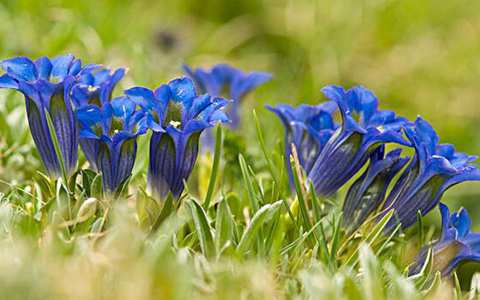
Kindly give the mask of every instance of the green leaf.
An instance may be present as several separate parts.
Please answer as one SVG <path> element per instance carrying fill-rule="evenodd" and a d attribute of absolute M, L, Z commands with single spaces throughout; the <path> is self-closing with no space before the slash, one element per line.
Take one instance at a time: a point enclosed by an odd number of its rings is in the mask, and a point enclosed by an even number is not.
<path fill-rule="evenodd" d="M 207 257 L 214 257 L 215 253 L 215 248 L 212 231 L 208 221 L 207 216 L 202 206 L 195 201 L 195 200 L 191 198 L 186 201 L 186 204 L 190 210 L 191 215 L 193 220 L 196 231 L 196 234 L 199 240 L 201 249 L 203 254 Z"/>
<path fill-rule="evenodd" d="M 235 225 L 233 216 L 226 198 L 224 198 L 218 205 L 216 217 L 215 227 L 216 231 L 215 238 L 215 244 L 218 255 L 221 251 L 225 244 L 229 242 L 233 243 L 236 239 L 235 234 Z"/>
<path fill-rule="evenodd" d="M 174 199 L 173 195 L 169 192 L 166 198 L 161 211 L 157 218 L 155 222 L 152 226 L 151 231 L 152 233 L 156 231 L 161 225 L 175 210 Z M 152 197 L 151 200 L 152 201 L 156 203 L 156 202 Z"/>
<path fill-rule="evenodd" d="M 271 204 L 267 204 L 262 207 L 256 212 L 251 221 L 244 232 L 239 243 L 237 247 L 237 251 L 241 254 L 246 253 L 250 248 L 253 242 L 257 238 L 257 234 L 262 226 L 266 222 L 275 214 L 282 204 L 281 200 Z"/>

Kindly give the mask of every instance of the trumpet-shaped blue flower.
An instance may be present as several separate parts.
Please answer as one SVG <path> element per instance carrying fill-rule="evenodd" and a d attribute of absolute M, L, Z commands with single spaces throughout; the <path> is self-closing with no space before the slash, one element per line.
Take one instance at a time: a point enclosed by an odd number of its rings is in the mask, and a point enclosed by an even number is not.
<path fill-rule="evenodd" d="M 465 181 L 480 180 L 480 170 L 469 162 L 476 160 L 477 156 L 470 156 L 463 153 L 455 152 L 453 145 L 447 144 L 438 144 L 439 138 L 429 123 L 419 117 L 415 122 L 415 126 L 406 128 L 406 133 L 408 138 L 415 148 L 415 156 L 403 172 L 399 179 L 394 186 L 384 205 L 384 210 L 394 209 L 396 218 L 391 220 L 386 227 L 392 229 L 399 221 L 404 229 L 415 223 L 418 210 L 423 216 L 433 209 L 439 202 L 441 197 L 446 190 L 454 185 Z"/>
<path fill-rule="evenodd" d="M 246 73 L 227 64 L 217 64 L 209 70 L 205 70 L 200 68 L 194 70 L 185 64 L 183 67 L 185 74 L 194 80 L 201 94 L 202 93 L 207 93 L 214 97 L 224 97 L 234 100 L 227 111 L 228 117 L 232 120 L 231 125 L 233 128 L 237 128 L 240 122 L 239 109 L 239 103 L 247 93 L 271 79 L 271 74 L 263 72 L 252 72 Z"/>
<path fill-rule="evenodd" d="M 276 114 L 282 122 L 285 128 L 285 158 L 288 169 L 291 184 L 293 184 L 291 171 L 290 160 L 292 145 L 297 149 L 299 162 L 304 170 L 308 174 L 321 151 L 339 125 L 334 122 L 332 115 L 337 108 L 336 103 L 329 101 L 316 106 L 306 105 L 301 105 L 295 108 L 289 105 L 281 104 L 274 107 L 267 106 L 268 109 Z"/>
<path fill-rule="evenodd" d="M 184 77 L 172 80 L 167 84 L 161 86 L 154 91 L 140 87 L 131 88 L 125 92 L 127 96 L 143 108 L 147 113 L 144 122 L 153 132 L 150 142 L 150 157 L 148 177 L 149 186 L 153 193 L 161 199 L 165 198 L 170 191 L 177 200 L 184 189 L 184 183 L 188 178 L 198 157 L 199 137 L 204 130 L 213 126 L 219 122 L 229 122 L 228 118 L 222 109 L 229 101 L 222 98 L 212 97 L 207 94 L 198 96 L 192 80 Z"/>
<path fill-rule="evenodd" d="M 53 121 L 53 128 L 59 143 L 60 149 L 67 173 L 72 173 L 76 166 L 78 150 L 78 134 L 75 120 L 71 105 L 70 94 L 71 87 L 82 73 L 81 62 L 72 55 L 65 55 L 50 59 L 45 56 L 33 61 L 26 57 L 17 57 L 1 61 L 0 66 L 6 73 L 0 77 L 0 88 L 7 88 L 17 90 L 25 96 L 27 115 L 30 129 L 33 139 L 48 173 L 53 177 L 57 177 L 62 173 L 60 159 L 56 154 L 52 137 L 50 133 L 47 121 L 47 112 Z"/>
<path fill-rule="evenodd" d="M 379 208 L 384 201 L 389 184 L 396 175 L 405 165 L 410 158 L 401 156 L 402 149 L 396 149 L 384 155 L 385 148 L 382 144 L 371 156 L 369 165 L 365 172 L 351 185 L 347 193 L 343 206 L 343 212 L 344 224 L 346 224 L 350 232 L 355 230 L 375 211 Z"/>
<path fill-rule="evenodd" d="M 96 65 L 94 66 L 90 66 L 87 71 L 82 72 L 82 73 L 78 80 L 72 88 L 72 99 L 75 107 L 80 107 L 89 104 L 97 105 L 99 107 L 103 106 L 106 103 L 110 102 L 112 97 L 112 93 L 116 85 L 125 75 L 125 68 L 119 68 L 114 71 L 100 66 Z"/>
<path fill-rule="evenodd" d="M 134 102 L 124 96 L 113 99 L 111 102 L 104 104 L 102 109 L 95 105 L 85 105 L 77 109 L 76 114 L 80 124 L 80 139 L 85 139 L 92 140 L 97 144 L 96 165 L 101 173 L 103 182 L 103 188 L 106 193 L 116 193 L 122 185 L 130 176 L 135 162 L 137 147 L 137 137 L 147 131 L 144 120 L 145 116 L 143 110 L 139 110 Z"/>
<path fill-rule="evenodd" d="M 372 92 L 360 86 L 351 89 L 346 91 L 341 87 L 331 85 L 322 89 L 325 96 L 337 103 L 342 117 L 342 125 L 333 135 L 324 147 L 310 171 L 308 177 L 318 194 L 324 196 L 330 196 L 348 181 L 366 162 L 373 151 L 384 143 L 396 143 L 406 145 L 410 144 L 402 137 L 402 127 L 409 122 L 405 119 L 397 117 L 393 111 L 378 110 L 378 100 Z"/>
<path fill-rule="evenodd" d="M 75 108 L 80 108 L 87 105 L 94 105 L 101 107 L 110 102 L 112 98 L 112 93 L 116 85 L 123 77 L 126 69 L 120 68 L 114 71 L 98 66 L 93 66 L 87 71 L 83 72 L 78 81 L 72 88 L 72 98 Z M 91 167 L 98 172 L 98 168 L 96 164 L 99 144 L 97 140 L 93 139 L 80 139 L 80 145 L 83 152 Z"/>
<path fill-rule="evenodd" d="M 432 266 L 435 271 L 441 271 L 443 276 L 449 275 L 460 263 L 470 261 L 480 261 L 480 233 L 470 232 L 471 221 L 467 211 L 462 208 L 457 212 L 455 212 L 451 215 L 447 206 L 442 203 L 439 204 L 442 218 L 442 230 L 440 239 L 430 245 L 423 247 L 416 259 L 415 263 L 410 267 L 409 272 L 410 275 L 418 274 L 422 269 L 430 249 L 432 254 Z"/>

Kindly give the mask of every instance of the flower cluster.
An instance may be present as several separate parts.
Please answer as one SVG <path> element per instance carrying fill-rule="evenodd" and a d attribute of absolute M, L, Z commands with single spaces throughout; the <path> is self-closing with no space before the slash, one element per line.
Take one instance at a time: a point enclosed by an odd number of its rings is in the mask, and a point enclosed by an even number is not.
<path fill-rule="evenodd" d="M 338 126 L 334 121 L 332 114 L 337 110 L 335 102 L 327 102 L 316 106 L 306 105 L 301 105 L 297 108 L 284 104 L 277 105 L 277 107 L 267 106 L 268 109 L 276 114 L 280 119 L 285 127 L 285 158 L 291 184 L 293 180 L 292 175 L 292 168 L 290 164 L 290 157 L 292 149 L 292 145 L 299 151 L 298 155 L 299 163 L 307 173 L 311 170 L 320 153 Z"/>
<path fill-rule="evenodd" d="M 405 229 L 415 223 L 419 211 L 423 216 L 431 211 L 439 202 L 442 195 L 449 187 L 465 181 L 480 180 L 480 170 L 471 163 L 476 157 L 457 152 L 451 144 L 438 144 L 439 138 L 429 123 L 419 117 L 413 123 L 391 111 L 378 109 L 378 100 L 372 92 L 360 86 L 347 90 L 337 86 L 327 86 L 321 90 L 330 101 L 316 106 L 301 106 L 295 109 L 287 105 L 267 107 L 278 115 L 286 129 L 285 154 L 288 163 L 292 144 L 297 148 L 299 162 L 305 171 L 308 179 L 318 195 L 328 198 L 348 182 L 368 163 L 366 170 L 351 185 L 346 195 L 343 207 L 343 217 L 348 231 L 353 232 L 376 212 L 380 218 L 393 208 L 394 216 L 386 226 L 386 231 L 392 231 L 399 223 Z M 411 158 L 401 156 L 402 149 L 398 148 L 385 155 L 385 146 L 387 142 L 414 149 L 416 154 Z M 335 125 L 334 118 L 335 108 L 330 107 L 333 101 L 341 114 L 341 125 Z M 394 180 L 398 174 L 398 180 Z"/>
<path fill-rule="evenodd" d="M 187 78 L 179 78 L 159 87 L 154 91 L 139 86 L 125 91 L 128 96 L 146 111 L 146 122 L 153 131 L 150 141 L 150 160 L 148 172 L 148 179 L 149 187 L 156 196 L 164 198 L 170 191 L 175 198 L 179 198 L 184 189 L 184 182 L 188 179 L 196 160 L 198 152 L 199 137 L 204 130 L 213 126 L 217 123 L 229 122 L 228 117 L 221 109 L 230 102 L 225 99 L 208 95 L 210 94 L 197 95 L 193 81 Z"/>
<path fill-rule="evenodd" d="M 84 65 L 72 55 L 64 55 L 52 59 L 45 57 L 33 61 L 26 57 L 18 57 L 1 61 L 0 66 L 5 72 L 0 78 L 0 87 L 18 91 L 24 95 L 29 126 L 34 141 L 48 174 L 54 178 L 71 175 L 76 169 L 79 144 L 92 170 L 102 174 L 103 188 L 106 194 L 119 194 L 131 176 L 137 153 L 137 138 L 150 130 L 148 185 L 155 198 L 164 199 L 170 194 L 176 199 L 180 198 L 198 157 L 201 133 L 212 141 L 210 129 L 218 123 L 230 123 L 234 129 L 239 126 L 239 103 L 248 92 L 271 79 L 271 75 L 263 72 L 245 73 L 228 65 L 220 64 L 209 70 L 184 68 L 187 77 L 176 78 L 154 90 L 138 86 L 127 89 L 117 97 L 113 96 L 115 87 L 125 75 L 125 68 L 113 70 L 94 64 Z M 393 210 L 393 216 L 385 226 L 386 233 L 398 227 L 407 228 L 415 223 L 418 213 L 425 215 L 438 205 L 444 192 L 453 185 L 466 181 L 480 181 L 480 170 L 472 163 L 477 157 L 455 151 L 454 145 L 439 143 L 439 137 L 429 123 L 419 116 L 413 123 L 391 111 L 379 109 L 378 99 L 372 92 L 361 86 L 345 89 L 339 86 L 330 85 L 321 90 L 329 101 L 316 105 L 301 105 L 295 108 L 289 105 L 266 106 L 279 117 L 285 128 L 285 157 L 291 182 L 293 177 L 290 159 L 294 147 L 298 156 L 298 162 L 305 172 L 308 184 L 320 197 L 329 197 L 352 180 L 343 203 L 343 215 L 346 232 L 352 233 L 369 220 L 376 220 Z M 480 260 L 479 234 L 470 232 L 470 220 L 465 210 L 450 215 L 447 207 L 440 203 L 443 227 L 440 240 L 422 249 L 410 273 L 419 273 L 426 260 L 428 253 L 432 253 L 435 268 L 447 275 L 461 262 L 467 260 Z M 412 157 L 403 155 L 405 147 L 412 149 Z M 387 153 L 386 144 L 393 144 L 397 147 Z"/>
<path fill-rule="evenodd" d="M 470 218 L 466 210 L 462 208 L 458 211 L 450 215 L 450 211 L 446 205 L 440 203 L 439 206 L 442 218 L 442 230 L 440 239 L 432 244 L 422 248 L 416 259 L 415 263 L 409 268 L 409 274 L 414 275 L 420 273 L 430 253 L 431 254 L 433 270 L 441 272 L 443 276 L 449 275 L 456 266 L 463 262 L 472 261 L 480 261 L 480 233 L 470 232 L 471 222 Z"/>
<path fill-rule="evenodd" d="M 218 97 L 220 91 L 211 96 L 207 93 L 197 94 L 195 84 L 191 79 L 184 77 L 173 80 L 153 91 L 140 87 L 127 89 L 121 97 L 112 97 L 114 88 L 124 76 L 125 68 L 112 70 L 96 64 L 83 65 L 71 55 L 65 55 L 51 59 L 43 57 L 35 61 L 25 57 L 18 57 L 2 61 L 0 66 L 5 72 L 0 78 L 0 88 L 16 89 L 25 96 L 29 124 L 33 139 L 49 175 L 54 178 L 72 174 L 76 168 L 79 144 L 92 169 L 101 173 L 104 191 L 110 194 L 119 192 L 132 173 L 137 152 L 137 137 L 151 130 L 149 171 L 148 176 L 149 185 L 155 195 L 162 199 L 170 193 L 178 199 L 184 189 L 184 183 L 192 172 L 198 153 L 200 135 L 207 128 L 230 121 L 223 108 L 232 101 Z M 212 69 L 212 76 L 219 80 L 216 84 L 230 85 L 231 97 L 238 100 L 251 89 L 269 79 L 267 74 L 256 72 L 246 74 L 227 65 L 221 65 Z M 58 142 L 61 154 L 57 155 L 54 145 Z"/>

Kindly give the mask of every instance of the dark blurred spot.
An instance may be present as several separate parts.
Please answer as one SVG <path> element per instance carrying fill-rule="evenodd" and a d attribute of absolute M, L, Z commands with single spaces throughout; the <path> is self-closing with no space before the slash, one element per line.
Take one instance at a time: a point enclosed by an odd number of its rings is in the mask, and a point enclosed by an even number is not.
<path fill-rule="evenodd" d="M 155 45 L 164 52 L 170 52 L 178 47 L 179 41 L 178 37 L 176 35 L 173 31 L 167 30 L 158 30 L 155 34 L 154 39 Z"/>

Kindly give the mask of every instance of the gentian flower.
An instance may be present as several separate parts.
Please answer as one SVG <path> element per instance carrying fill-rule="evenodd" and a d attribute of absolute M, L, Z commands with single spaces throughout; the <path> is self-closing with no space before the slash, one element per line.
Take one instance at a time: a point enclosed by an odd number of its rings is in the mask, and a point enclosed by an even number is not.
<path fill-rule="evenodd" d="M 438 144 L 439 137 L 429 123 L 419 117 L 415 122 L 415 126 L 406 128 L 406 135 L 413 145 L 415 149 L 415 155 L 413 159 L 405 169 L 399 179 L 395 184 L 384 205 L 384 210 L 394 209 L 396 219 L 392 219 L 387 226 L 387 229 L 392 229 L 399 221 L 404 229 L 414 224 L 417 218 L 417 211 L 424 215 L 433 209 L 439 202 L 441 197 L 446 190 L 454 185 L 465 181 L 480 180 L 480 172 L 478 168 L 470 163 L 478 157 L 456 152 L 452 144 Z"/>
<path fill-rule="evenodd" d="M 48 173 L 51 177 L 57 177 L 61 175 L 62 171 L 60 159 L 56 154 L 52 137 L 50 133 L 47 121 L 47 112 L 52 119 L 54 131 L 58 140 L 65 167 L 65 171 L 69 174 L 73 172 L 76 166 L 78 150 L 78 134 L 75 120 L 71 105 L 70 92 L 72 86 L 82 72 L 81 62 L 72 55 L 68 54 L 51 59 L 43 57 L 33 61 L 26 57 L 17 57 L 1 61 L 0 66 L 6 73 L 0 77 L 0 88 L 7 88 L 16 90 L 22 93 L 25 97 L 28 122 L 33 139 Z"/>
<path fill-rule="evenodd" d="M 334 193 L 358 172 L 367 161 L 370 155 L 380 146 L 385 143 L 396 143 L 406 145 L 410 144 L 402 137 L 402 127 L 409 122 L 405 118 L 396 117 L 393 111 L 378 110 L 378 100 L 372 92 L 360 86 L 354 87 L 346 92 L 342 87 L 330 85 L 322 89 L 325 96 L 337 103 L 342 117 L 342 126 L 333 135 L 322 150 L 308 175 L 317 193 L 323 196 L 329 196 Z"/>
<path fill-rule="evenodd" d="M 91 67 L 86 71 L 82 72 L 82 73 L 78 80 L 72 88 L 72 99 L 75 107 L 80 107 L 89 104 L 93 104 L 99 107 L 111 101 L 113 90 L 118 82 L 125 76 L 125 68 L 119 68 L 114 71 L 97 65 Z"/>
<path fill-rule="evenodd" d="M 282 122 L 285 129 L 285 158 L 291 185 L 293 185 L 293 181 L 290 163 L 290 158 L 293 144 L 297 150 L 299 162 L 304 170 L 308 174 L 321 151 L 339 125 L 334 122 L 332 115 L 337 108 L 337 105 L 331 101 L 314 106 L 308 105 L 301 105 L 296 108 L 285 104 L 281 104 L 274 107 L 267 106 L 268 109 L 276 114 Z"/>
<path fill-rule="evenodd" d="M 95 105 L 100 108 L 111 101 L 113 90 L 118 82 L 122 79 L 125 73 L 125 69 L 121 68 L 117 69 L 114 71 L 99 66 L 95 66 L 84 72 L 77 82 L 72 88 L 72 98 L 74 106 L 77 109 L 87 105 Z M 99 144 L 98 140 L 94 139 L 80 139 L 80 145 L 82 150 L 92 169 L 98 172 L 98 168 L 96 164 Z"/>
<path fill-rule="evenodd" d="M 198 96 L 192 79 L 183 77 L 171 81 L 167 84 L 161 86 L 154 91 L 140 87 L 131 88 L 124 93 L 148 112 L 144 122 L 153 132 L 150 142 L 150 158 L 148 176 L 149 187 L 156 196 L 163 200 L 170 191 L 177 200 L 184 189 L 184 183 L 188 178 L 198 157 L 199 139 L 202 132 L 220 122 L 229 122 L 228 118 L 222 109 L 229 101 L 225 99 L 211 96 L 207 94 Z"/>
<path fill-rule="evenodd" d="M 375 211 L 380 207 L 384 200 L 389 184 L 399 171 L 405 166 L 409 159 L 408 157 L 400 157 L 402 149 L 396 149 L 391 151 L 385 155 L 385 146 L 381 145 L 371 156 L 369 166 L 365 171 L 350 187 L 347 193 L 343 206 L 343 215 L 344 221 L 343 223 L 347 225 L 349 232 L 353 232 Z"/>
<path fill-rule="evenodd" d="M 232 128 L 237 128 L 240 122 L 239 109 L 239 104 L 246 94 L 260 85 L 263 84 L 271 79 L 271 74 L 263 72 L 252 72 L 246 73 L 227 64 L 217 64 L 209 70 L 205 70 L 200 68 L 194 70 L 185 64 L 183 68 L 187 76 L 194 80 L 200 93 L 207 93 L 214 97 L 223 97 L 234 100 L 227 111 L 228 117 L 232 120 L 231 125 Z"/>
<path fill-rule="evenodd" d="M 420 273 L 425 263 L 430 248 L 433 260 L 432 265 L 434 271 L 441 271 L 443 276 L 448 276 L 457 266 L 463 262 L 472 261 L 480 262 L 480 233 L 470 232 L 471 222 L 467 211 L 462 208 L 457 212 L 455 212 L 451 215 L 447 206 L 442 203 L 439 204 L 442 218 L 442 230 L 440 239 L 430 245 L 426 246 L 422 249 L 417 257 L 415 262 L 409 269 L 410 276 Z"/>
<path fill-rule="evenodd" d="M 123 96 L 114 99 L 100 108 L 95 105 L 85 105 L 77 109 L 76 114 L 80 124 L 80 139 L 84 139 L 93 140 L 98 143 L 98 153 L 96 153 L 96 165 L 101 173 L 103 182 L 103 188 L 106 193 L 116 193 L 122 185 L 130 176 L 135 162 L 137 147 L 137 137 L 147 131 L 144 120 L 145 116 L 143 110 L 137 109 L 137 105 L 127 97 Z"/>

